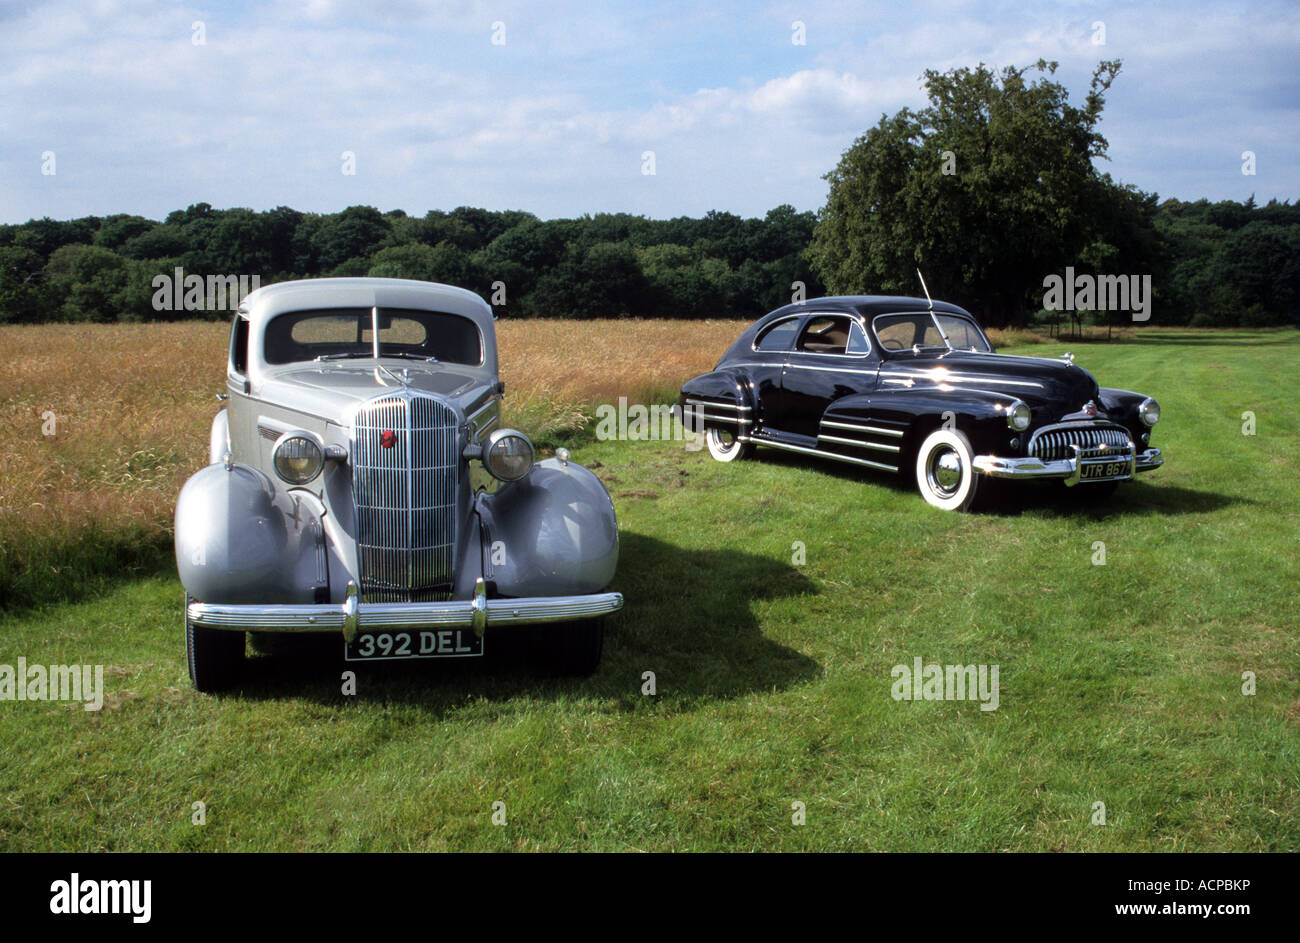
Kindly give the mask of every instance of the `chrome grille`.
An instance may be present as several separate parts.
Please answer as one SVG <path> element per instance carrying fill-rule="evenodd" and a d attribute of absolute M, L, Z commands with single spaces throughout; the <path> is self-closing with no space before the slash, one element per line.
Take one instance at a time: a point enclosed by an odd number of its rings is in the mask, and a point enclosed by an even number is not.
<path fill-rule="evenodd" d="M 369 401 L 359 409 L 353 426 L 352 457 L 362 601 L 376 602 L 427 601 L 450 598 L 455 563 L 459 433 L 455 411 L 438 400 L 405 390 Z M 389 430 L 396 435 L 392 448 L 381 447 L 381 435 Z"/>
<path fill-rule="evenodd" d="M 1034 434 L 1029 447 L 1029 455 L 1046 461 L 1062 460 L 1073 456 L 1073 445 L 1082 450 L 1093 450 L 1104 446 L 1121 450 L 1131 448 L 1131 440 L 1128 431 L 1121 427 L 1108 425 L 1081 424 L 1046 427 Z"/>

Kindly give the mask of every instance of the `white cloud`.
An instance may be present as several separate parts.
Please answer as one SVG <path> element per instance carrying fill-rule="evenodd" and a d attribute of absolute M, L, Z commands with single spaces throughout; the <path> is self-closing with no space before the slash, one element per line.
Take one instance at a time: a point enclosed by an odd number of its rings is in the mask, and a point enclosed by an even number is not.
<path fill-rule="evenodd" d="M 405 0 L 276 0 L 245 15 L 169 3 L 59 0 L 8 17 L 0 37 L 0 136 L 0 219 L 137 211 L 157 216 L 192 202 L 330 210 L 361 201 L 415 212 L 465 203 L 559 215 L 605 210 L 674 215 L 718 208 L 753 214 L 783 202 L 814 209 L 824 200 L 826 174 L 849 144 L 884 113 L 924 103 L 921 71 L 984 63 L 1028 65 L 1040 56 L 1062 61 L 1058 76 L 1079 103 L 1098 58 L 1125 58 L 1103 121 L 1115 161 L 1106 168 L 1122 180 L 1181 197 L 1236 195 L 1244 183 L 1267 195 L 1291 196 L 1298 174 L 1295 80 L 1286 64 L 1300 46 L 1300 12 L 1271 3 L 1245 17 L 1177 6 L 1095 12 L 1093 5 L 1007 7 L 995 2 L 928 3 L 919 8 L 806 0 L 753 13 L 740 8 L 554 6 L 541 13 L 518 0 L 426 4 Z M 1243 180 L 1229 156 L 1255 144 L 1262 175 Z M 796 18 L 807 24 L 808 47 L 792 47 L 788 24 Z M 59 175 L 40 175 L 40 154 L 57 151 Z M 357 153 L 357 176 L 339 173 L 343 150 Z M 657 175 L 640 174 L 641 152 L 656 151 Z M 507 46 L 490 45 L 490 26 L 507 22 Z M 1106 20 L 1107 46 L 1091 44 L 1091 23 Z M 191 44 L 193 21 L 206 23 L 207 45 Z"/>

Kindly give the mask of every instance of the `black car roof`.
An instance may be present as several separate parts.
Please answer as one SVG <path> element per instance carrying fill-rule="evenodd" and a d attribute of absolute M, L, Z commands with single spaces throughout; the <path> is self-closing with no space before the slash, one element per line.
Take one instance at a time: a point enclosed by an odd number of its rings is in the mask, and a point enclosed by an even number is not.
<path fill-rule="evenodd" d="M 833 296 L 812 299 L 784 306 L 759 319 L 760 323 L 775 315 L 786 315 L 810 309 L 824 309 L 854 311 L 867 317 L 882 313 L 906 311 L 927 310 L 932 306 L 928 299 L 903 296 L 865 295 Z M 933 301 L 933 310 L 970 316 L 964 309 L 943 301 Z"/>

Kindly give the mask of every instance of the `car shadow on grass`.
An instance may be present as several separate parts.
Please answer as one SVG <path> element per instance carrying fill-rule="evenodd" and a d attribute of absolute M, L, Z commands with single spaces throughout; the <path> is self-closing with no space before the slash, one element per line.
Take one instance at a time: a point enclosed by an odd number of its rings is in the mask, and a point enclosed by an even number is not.
<path fill-rule="evenodd" d="M 593 701 L 596 709 L 623 711 L 669 709 L 680 712 L 710 701 L 781 689 L 818 677 L 822 669 L 814 659 L 764 636 L 755 607 L 763 601 L 816 594 L 816 585 L 787 561 L 738 550 L 691 550 L 650 536 L 623 531 L 618 572 L 612 588 L 625 594 L 625 609 L 608 619 L 602 663 L 590 677 L 554 677 L 536 660 L 529 629 L 487 629 L 484 658 L 355 664 L 342 661 L 340 638 L 307 636 L 282 638 L 276 654 L 250 656 L 239 688 L 221 697 L 251 699 L 304 699 L 343 706 L 350 702 L 389 702 L 416 705 L 441 718 L 480 701 L 545 700 Z M 356 698 L 342 694 L 344 671 L 356 671 Z M 649 695 L 646 672 L 654 673 L 654 693 Z"/>

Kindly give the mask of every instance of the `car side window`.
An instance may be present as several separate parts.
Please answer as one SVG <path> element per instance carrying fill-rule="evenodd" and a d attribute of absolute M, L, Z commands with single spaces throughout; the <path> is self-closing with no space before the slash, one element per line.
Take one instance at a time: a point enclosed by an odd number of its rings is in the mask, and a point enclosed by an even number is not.
<path fill-rule="evenodd" d="M 853 321 L 846 316 L 832 315 L 810 317 L 800 335 L 797 345 L 798 350 L 809 353 L 832 354 L 845 354 Z"/>
<path fill-rule="evenodd" d="M 755 343 L 755 349 L 760 351 L 771 352 L 785 351 L 790 349 L 800 321 L 799 316 L 779 321 L 764 330 Z"/>
<path fill-rule="evenodd" d="M 870 353 L 870 346 L 863 328 L 856 320 L 851 323 L 846 353 L 850 355 L 863 355 Z"/>
<path fill-rule="evenodd" d="M 248 363 L 249 320 L 236 313 L 232 327 L 230 357 L 231 369 L 236 374 L 241 376 L 246 375 Z"/>

